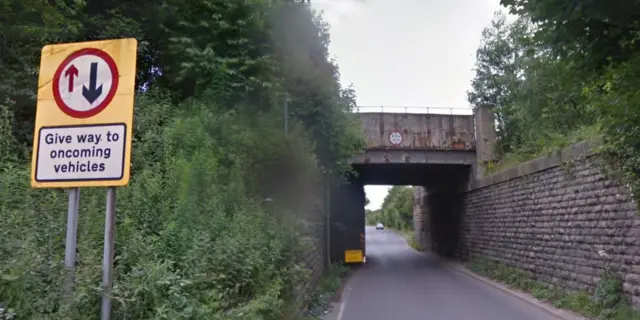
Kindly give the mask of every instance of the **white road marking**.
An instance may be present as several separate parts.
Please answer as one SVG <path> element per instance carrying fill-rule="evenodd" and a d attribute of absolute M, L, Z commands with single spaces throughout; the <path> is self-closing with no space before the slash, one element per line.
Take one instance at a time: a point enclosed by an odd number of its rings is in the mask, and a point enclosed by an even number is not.
<path fill-rule="evenodd" d="M 348 287 L 343 297 L 343 300 L 340 306 L 338 314 L 336 320 L 342 320 L 344 309 L 346 305 L 351 288 L 349 287 Z"/>

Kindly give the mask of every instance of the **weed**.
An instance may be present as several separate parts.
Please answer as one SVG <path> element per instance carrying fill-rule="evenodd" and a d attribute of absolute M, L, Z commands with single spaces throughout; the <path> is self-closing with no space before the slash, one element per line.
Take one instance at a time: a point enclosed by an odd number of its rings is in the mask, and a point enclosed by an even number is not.
<path fill-rule="evenodd" d="M 349 268 L 345 265 L 336 263 L 332 265 L 327 272 L 318 282 L 315 289 L 312 293 L 307 305 L 307 310 L 301 320 L 306 320 L 317 319 L 326 313 L 330 309 L 329 300 L 337 291 L 341 287 L 343 279 L 349 273 Z"/>
<path fill-rule="evenodd" d="M 588 317 L 596 317 L 600 320 L 640 320 L 640 313 L 632 309 L 622 295 L 622 282 L 619 277 L 607 272 L 601 278 L 592 294 L 582 291 L 568 292 L 556 286 L 541 283 L 530 277 L 523 271 L 489 259 L 476 258 L 471 260 L 468 266 L 475 273 L 503 283 L 508 286 L 528 292 L 538 300 L 549 302 L 555 307 L 570 310 Z"/>

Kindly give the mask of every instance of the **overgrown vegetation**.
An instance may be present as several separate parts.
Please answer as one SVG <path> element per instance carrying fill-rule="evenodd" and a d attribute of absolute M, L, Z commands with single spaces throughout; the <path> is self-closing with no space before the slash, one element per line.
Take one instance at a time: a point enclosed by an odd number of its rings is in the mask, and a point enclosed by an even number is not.
<path fill-rule="evenodd" d="M 484 31 L 482 43 L 477 53 L 476 76 L 468 96 L 473 105 L 486 103 L 495 106 L 498 126 L 500 161 L 492 166 L 493 172 L 597 135 L 603 135 L 605 142 L 603 152 L 613 168 L 632 186 L 638 186 L 637 174 L 640 161 L 640 134 L 640 96 L 636 95 L 640 73 L 639 19 L 637 15 L 640 3 L 630 0 L 620 1 L 613 7 L 603 0 L 575 3 L 556 0 L 502 0 L 501 4 L 515 16 L 515 21 L 509 23 L 505 15 L 497 14 L 491 26 Z M 637 199 L 640 188 L 633 187 Z"/>
<path fill-rule="evenodd" d="M 593 319 L 606 320 L 629 320 L 640 319 L 640 313 L 633 311 L 624 297 L 622 291 L 622 281 L 616 276 L 607 272 L 603 274 L 595 289 L 592 293 L 582 291 L 570 292 L 555 286 L 542 283 L 531 277 L 521 270 L 510 267 L 502 263 L 486 259 L 472 259 L 469 264 L 470 269 L 478 274 L 501 282 L 511 287 L 525 291 L 541 301 L 549 302 L 556 307 L 570 310 Z"/>
<path fill-rule="evenodd" d="M 628 186 L 636 200 L 640 200 L 640 180 L 638 176 L 640 165 L 640 97 L 637 93 L 640 76 L 640 31 L 639 2 L 630 0 L 618 1 L 614 7 L 604 0 L 573 2 L 554 0 L 500 0 L 516 20 L 510 22 L 504 14 L 497 13 L 490 27 L 485 29 L 482 43 L 477 52 L 476 75 L 468 96 L 471 104 L 493 104 L 496 116 L 499 141 L 499 160 L 489 165 L 489 173 L 504 169 L 580 141 L 600 136 L 605 140 L 602 150 L 605 166 Z M 480 271 L 517 287 L 527 289 L 535 295 L 590 316 L 597 316 L 601 319 L 638 319 L 638 314 L 631 314 L 621 297 L 619 280 L 607 273 L 594 293 L 558 293 L 527 278 L 512 269 L 498 265 L 475 266 Z M 570 163 L 566 174 L 571 175 Z"/>
<path fill-rule="evenodd" d="M 63 261 L 67 197 L 63 190 L 36 190 L 29 188 L 29 167 L 40 49 L 44 44 L 127 37 L 139 39 L 138 69 L 131 185 L 118 190 L 113 319 L 290 319 L 296 316 L 302 297 L 298 289 L 310 276 L 301 254 L 310 250 L 315 239 L 309 237 L 324 213 L 319 201 L 327 179 L 337 184 L 349 157 L 363 147 L 349 113 L 355 103 L 353 90 L 340 88 L 338 69 L 328 58 L 327 49 L 329 37 L 325 23 L 305 5 L 295 1 L 153 0 L 142 5 L 132 1 L 82 1 L 2 0 L 3 13 L 0 17 L 0 69 L 5 76 L 0 83 L 0 247 L 0 308 L 17 319 L 77 319 L 96 318 L 99 312 L 104 206 L 104 189 L 82 189 L 75 288 L 70 298 L 65 298 Z M 289 97 L 289 134 L 284 136 L 282 105 L 285 91 Z"/>
<path fill-rule="evenodd" d="M 332 264 L 328 271 L 319 281 L 310 299 L 308 308 L 309 312 L 309 317 L 319 317 L 325 315 L 325 311 L 330 310 L 330 299 L 335 295 L 342 285 L 345 278 L 348 274 L 349 270 L 347 266 L 343 264 Z"/>

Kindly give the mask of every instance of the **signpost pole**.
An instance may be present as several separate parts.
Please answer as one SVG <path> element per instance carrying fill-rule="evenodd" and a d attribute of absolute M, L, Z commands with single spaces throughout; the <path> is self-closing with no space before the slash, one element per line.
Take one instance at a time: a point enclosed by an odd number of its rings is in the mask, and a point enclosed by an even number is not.
<path fill-rule="evenodd" d="M 105 225 L 103 261 L 103 279 L 102 277 L 103 292 L 101 310 L 101 320 L 111 320 L 111 293 L 113 277 L 114 242 L 115 224 L 116 200 L 116 187 L 108 187 L 107 190 L 106 204 Z"/>
<path fill-rule="evenodd" d="M 69 192 L 68 211 L 65 252 L 65 267 L 71 269 L 75 268 L 76 256 L 77 231 L 79 198 L 80 193 L 79 188 L 71 188 Z"/>
<path fill-rule="evenodd" d="M 77 232 L 79 204 L 80 189 L 76 187 L 69 190 L 68 212 L 65 251 L 65 258 L 64 265 L 68 272 L 66 292 L 69 298 L 71 296 L 74 280 L 74 270 L 76 262 Z"/>
<path fill-rule="evenodd" d="M 132 38 L 60 44 L 49 44 L 43 47 L 38 82 L 43 84 L 38 91 L 33 142 L 31 184 L 32 188 L 70 188 L 64 267 L 69 271 L 68 287 L 63 288 L 71 299 L 76 260 L 79 196 L 81 187 L 107 187 L 103 260 L 101 320 L 111 320 L 116 198 L 116 187 L 128 185 L 130 177 L 133 119 L 137 48 L 137 40 Z"/>

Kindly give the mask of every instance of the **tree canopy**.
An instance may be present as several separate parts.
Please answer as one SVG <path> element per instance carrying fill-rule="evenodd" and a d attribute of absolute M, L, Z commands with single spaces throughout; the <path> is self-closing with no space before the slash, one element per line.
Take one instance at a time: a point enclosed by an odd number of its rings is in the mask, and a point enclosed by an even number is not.
<path fill-rule="evenodd" d="M 470 104 L 489 103 L 495 107 L 502 166 L 518 163 L 585 139 L 602 136 L 606 139 L 605 153 L 621 174 L 633 180 L 639 155 L 633 150 L 638 144 L 636 129 L 640 123 L 640 108 L 633 89 L 638 70 L 638 14 L 633 10 L 638 4 L 634 1 L 617 1 L 615 5 L 602 1 L 593 1 L 584 4 L 549 0 L 503 0 L 502 3 L 518 18 L 509 24 L 503 14 L 497 13 L 492 23 L 483 33 L 482 43 L 477 52 L 476 74 L 469 95 Z"/>
<path fill-rule="evenodd" d="M 350 111 L 356 102 L 354 90 L 340 87 L 338 67 L 328 57 L 329 32 L 321 17 L 301 1 L 152 0 L 143 3 L 127 0 L 97 1 L 0 0 L 0 71 L 4 76 L 0 89 L 0 222 L 0 306 L 21 319 L 86 319 L 87 315 L 98 314 L 105 195 L 97 188 L 82 189 L 75 288 L 69 299 L 64 283 L 67 278 L 62 266 L 67 198 L 58 190 L 32 190 L 28 183 L 40 50 L 46 44 L 133 37 L 139 42 L 133 136 L 132 177 L 130 185 L 118 190 L 113 317 L 117 319 L 291 319 L 305 303 L 304 289 L 311 266 L 303 259 L 324 241 L 317 237 L 325 209 L 318 206 L 326 186 L 321 180 L 336 182 L 347 169 L 348 158 L 364 146 Z M 283 132 L 283 103 L 289 97 L 289 134 Z"/>

